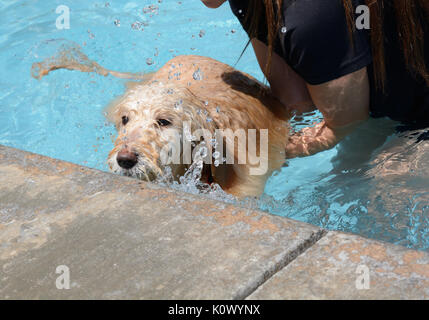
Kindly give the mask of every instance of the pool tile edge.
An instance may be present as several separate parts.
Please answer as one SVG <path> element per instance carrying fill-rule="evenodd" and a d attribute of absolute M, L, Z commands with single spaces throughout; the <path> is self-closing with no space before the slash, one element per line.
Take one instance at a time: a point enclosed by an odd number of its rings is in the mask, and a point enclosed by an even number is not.
<path fill-rule="evenodd" d="M 410 299 L 414 300 L 429 299 L 429 256 L 428 252 L 410 250 L 406 248 L 361 237 L 356 235 L 339 232 L 331 231 L 322 239 L 278 273 L 248 297 L 249 300 L 268 299 L 280 300 L 287 299 L 368 299 L 373 300 L 394 299 L 399 300 Z"/>
<path fill-rule="evenodd" d="M 164 188 L 129 178 L 111 174 L 11 148 L 0 146 L 0 200 L 2 204 L 0 220 L 0 297 L 14 299 L 237 299 L 248 295 L 304 247 L 311 245 L 321 230 L 311 225 Z M 60 290 L 55 287 L 56 268 L 61 265 L 68 266 L 72 275 L 70 290 Z"/>

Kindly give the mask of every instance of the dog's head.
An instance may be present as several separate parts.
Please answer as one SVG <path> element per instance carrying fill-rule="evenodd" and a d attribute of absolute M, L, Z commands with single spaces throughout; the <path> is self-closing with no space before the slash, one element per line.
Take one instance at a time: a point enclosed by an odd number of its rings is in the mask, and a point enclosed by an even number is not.
<path fill-rule="evenodd" d="M 157 81 L 144 84 L 135 84 L 129 87 L 124 95 L 112 103 L 107 112 L 109 120 L 115 124 L 118 134 L 114 149 L 109 153 L 108 162 L 111 171 L 124 175 L 136 177 L 145 180 L 153 180 L 163 175 L 168 166 L 175 178 L 184 174 L 190 162 L 184 154 L 184 140 L 191 140 L 196 132 L 214 132 L 214 124 L 204 107 L 204 102 L 200 101 L 186 88 L 169 87 Z M 195 143 L 189 142 L 191 150 L 195 148 Z M 210 141 L 205 141 L 210 152 Z"/>

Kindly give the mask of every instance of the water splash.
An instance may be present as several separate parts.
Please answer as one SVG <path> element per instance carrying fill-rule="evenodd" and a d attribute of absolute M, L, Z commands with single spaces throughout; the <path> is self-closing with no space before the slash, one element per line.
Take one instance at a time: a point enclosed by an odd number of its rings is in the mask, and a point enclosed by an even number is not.
<path fill-rule="evenodd" d="M 174 178 L 171 168 L 167 167 L 165 168 L 163 176 L 159 177 L 156 181 L 160 185 L 177 190 L 197 195 L 202 195 L 210 199 L 223 201 L 228 203 L 237 204 L 239 203 L 238 199 L 222 190 L 222 188 L 216 183 L 209 184 L 201 181 L 204 163 L 204 159 L 207 154 L 207 147 L 202 147 L 196 153 L 192 163 L 184 175 L 180 177 L 178 182 Z"/>

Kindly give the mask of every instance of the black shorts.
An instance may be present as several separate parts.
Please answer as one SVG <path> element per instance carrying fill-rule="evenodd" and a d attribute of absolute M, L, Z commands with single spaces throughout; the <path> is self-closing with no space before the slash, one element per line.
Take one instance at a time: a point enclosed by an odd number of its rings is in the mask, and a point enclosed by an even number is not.
<path fill-rule="evenodd" d="M 429 88 L 425 88 L 425 94 L 423 95 L 418 103 L 421 103 L 416 107 L 417 115 L 416 120 L 403 121 L 396 129 L 398 133 L 404 133 L 412 139 L 416 139 L 417 143 L 421 141 L 429 141 Z"/>
<path fill-rule="evenodd" d="M 353 35 L 353 43 L 350 38 L 344 9 L 341 0 L 284 0 L 282 10 L 283 20 L 274 47 L 275 52 L 279 55 L 308 83 L 314 85 L 324 83 L 367 67 L 370 84 L 370 110 L 373 117 L 388 117 L 406 123 L 429 121 L 428 90 L 423 80 L 414 75 L 406 68 L 398 35 L 393 6 L 385 5 L 384 25 L 385 39 L 386 89 L 384 93 L 377 89 L 374 79 L 371 44 L 369 36 L 369 30 L 356 30 Z M 229 0 L 232 11 L 238 18 L 244 29 L 248 32 L 249 26 L 245 18 L 249 9 L 247 0 Z M 249 13 L 261 16 L 258 39 L 267 43 L 265 12 Z M 427 19 L 422 19 L 425 32 L 425 57 L 429 70 L 429 25 Z M 365 0 L 352 0 L 354 6 L 365 4 Z"/>

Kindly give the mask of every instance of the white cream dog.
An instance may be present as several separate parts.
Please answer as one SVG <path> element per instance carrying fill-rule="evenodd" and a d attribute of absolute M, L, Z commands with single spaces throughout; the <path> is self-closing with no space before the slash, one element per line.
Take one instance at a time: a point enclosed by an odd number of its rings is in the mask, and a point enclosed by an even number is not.
<path fill-rule="evenodd" d="M 108 108 L 108 117 L 116 126 L 118 134 L 114 147 L 108 157 L 108 165 L 113 172 L 152 181 L 166 174 L 167 170 L 176 179 L 184 174 L 195 161 L 196 149 L 205 151 L 200 160 L 202 172 L 200 178 L 203 182 L 219 184 L 224 191 L 240 197 L 260 195 L 269 176 L 285 163 L 285 150 L 289 132 L 288 121 L 290 116 L 282 105 L 270 95 L 269 89 L 253 78 L 227 65 L 207 57 L 186 55 L 173 58 L 155 73 L 143 76 L 141 81 L 129 83 L 125 94 L 112 102 Z M 78 59 L 70 59 L 70 53 L 66 59 L 54 59 L 33 65 L 33 75 L 39 78 L 55 69 L 64 68 L 99 73 L 105 75 L 110 74 L 124 78 L 135 78 L 135 75 L 106 70 L 79 52 Z M 171 159 L 173 154 L 178 155 L 172 163 Z M 245 137 L 240 144 L 240 135 Z M 227 162 L 223 159 L 227 154 Z"/>

